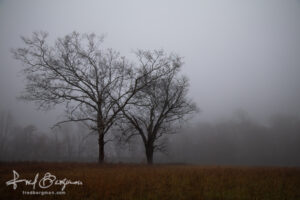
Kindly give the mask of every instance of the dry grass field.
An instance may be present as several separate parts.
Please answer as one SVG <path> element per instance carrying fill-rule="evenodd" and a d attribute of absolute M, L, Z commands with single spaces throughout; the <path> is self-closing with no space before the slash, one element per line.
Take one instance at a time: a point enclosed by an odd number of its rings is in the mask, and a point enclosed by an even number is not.
<path fill-rule="evenodd" d="M 0 199 L 55 199 L 90 200 L 94 199 L 113 200 L 187 200 L 195 200 L 199 199 L 208 200 L 248 200 L 252 199 L 277 200 L 289 199 L 294 200 L 300 199 L 300 168 L 258 167 L 228 167 L 206 166 L 182 165 L 157 165 L 149 166 L 145 165 L 117 164 L 107 164 L 103 165 L 79 163 L 2 163 L 0 166 L 0 179 L 1 183 L 0 192 Z M 67 178 L 73 181 L 78 180 L 82 181 L 84 185 L 67 185 L 65 189 L 66 195 L 24 195 L 21 191 L 31 191 L 33 186 L 19 183 L 14 191 L 12 185 L 6 186 L 6 182 L 13 178 L 12 170 L 17 171 L 20 175 L 19 179 L 34 179 L 36 174 L 39 173 L 39 179 L 43 177 L 45 172 L 49 172 L 54 175 L 59 179 Z M 37 185 L 35 191 L 61 191 L 61 186 L 56 185 L 46 189 L 40 189 Z"/>

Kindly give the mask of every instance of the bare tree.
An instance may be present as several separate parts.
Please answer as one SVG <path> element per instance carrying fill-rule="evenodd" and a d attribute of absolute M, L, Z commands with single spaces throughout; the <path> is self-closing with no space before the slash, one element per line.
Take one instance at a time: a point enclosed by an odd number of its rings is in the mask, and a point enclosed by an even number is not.
<path fill-rule="evenodd" d="M 165 135 L 175 133 L 174 129 L 187 115 L 193 113 L 198 110 L 195 104 L 187 98 L 187 94 L 189 85 L 186 77 L 182 76 L 178 76 L 178 73 L 183 63 L 182 63 L 181 58 L 175 55 L 167 55 L 162 51 L 138 51 L 137 56 L 143 66 L 146 65 L 152 65 L 159 61 L 160 62 L 164 62 L 169 68 L 169 72 L 154 81 L 149 85 L 138 92 L 127 107 L 123 107 L 122 111 L 124 118 L 120 126 L 127 141 L 134 136 L 139 135 L 143 142 L 148 163 L 151 164 L 153 161 L 153 153 L 156 151 L 166 151 L 165 140 Z M 148 76 L 143 78 L 143 81 L 148 82 L 148 79 L 153 79 L 152 77 Z"/>
<path fill-rule="evenodd" d="M 165 73 L 162 65 L 144 66 L 138 69 L 131 64 L 123 57 L 116 52 L 110 49 L 106 50 L 101 49 L 102 38 L 97 37 L 93 34 L 85 34 L 81 35 L 76 32 L 57 39 L 54 45 L 51 46 L 46 43 L 47 33 L 43 32 L 34 32 L 31 38 L 21 37 L 26 47 L 13 50 L 15 58 L 21 61 L 25 66 L 24 72 L 27 81 L 25 91 L 21 98 L 22 99 L 35 102 L 39 108 L 47 110 L 59 104 L 64 104 L 66 109 L 66 120 L 57 123 L 56 125 L 67 122 L 82 122 L 92 130 L 98 133 L 99 153 L 99 162 L 104 162 L 104 146 L 109 140 L 104 139 L 106 135 L 119 116 L 120 111 L 124 108 L 135 94 L 153 80 L 141 81 L 145 76 L 159 77 L 161 73 Z"/>

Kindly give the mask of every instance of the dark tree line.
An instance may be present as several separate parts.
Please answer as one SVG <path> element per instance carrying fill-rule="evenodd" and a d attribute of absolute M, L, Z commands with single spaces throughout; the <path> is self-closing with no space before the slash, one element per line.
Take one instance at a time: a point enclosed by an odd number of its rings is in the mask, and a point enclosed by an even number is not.
<path fill-rule="evenodd" d="M 189 128 L 182 130 L 185 134 L 178 134 L 172 138 L 172 144 L 169 149 L 170 153 L 170 158 L 173 157 L 173 161 L 188 163 L 196 163 L 208 165 L 214 165 L 218 164 L 223 165 L 281 165 L 300 166 L 300 160 L 299 154 L 300 150 L 300 121 L 299 117 L 279 114 L 270 117 L 268 121 L 263 124 L 259 123 L 248 117 L 241 116 L 216 122 L 199 123 L 195 124 L 193 128 Z"/>
<path fill-rule="evenodd" d="M 167 154 L 158 154 L 156 158 L 157 162 L 171 162 L 194 163 L 208 165 L 267 165 L 300 166 L 300 160 L 299 156 L 300 148 L 300 119 L 296 117 L 281 115 L 272 116 L 267 124 L 261 124 L 249 118 L 241 118 L 229 119 L 217 122 L 203 123 L 205 122 L 194 124 L 194 128 L 186 128 L 180 129 L 178 134 L 168 138 L 170 142 L 163 144 L 168 146 Z M 0 128 L 1 144 L 0 161 L 80 161 L 89 162 L 94 161 L 97 157 L 97 134 L 92 134 L 83 126 L 77 123 L 62 124 L 60 128 L 53 129 L 50 133 L 40 132 L 34 125 L 20 126 L 9 112 L 0 112 Z M 107 157 L 110 162 L 145 162 L 143 152 L 144 144 L 139 142 L 140 137 L 132 137 L 130 141 L 120 145 L 117 140 L 107 144 L 106 149 Z M 120 135 L 116 131 L 113 135 Z"/>
<path fill-rule="evenodd" d="M 186 98 L 188 86 L 188 79 L 178 77 L 178 72 L 182 65 L 181 57 L 174 55 L 168 55 L 161 51 L 140 51 L 136 53 L 137 61 L 133 64 L 113 50 L 101 48 L 102 38 L 97 37 L 93 34 L 80 34 L 75 32 L 57 40 L 53 46 L 47 43 L 47 32 L 34 32 L 31 38 L 23 37 L 24 47 L 13 51 L 14 57 L 24 64 L 23 72 L 27 81 L 25 90 L 21 98 L 25 100 L 35 102 L 40 109 L 53 109 L 56 105 L 63 104 L 66 109 L 66 120 L 58 122 L 55 126 L 68 122 L 80 122 L 85 124 L 91 132 L 96 132 L 98 136 L 99 155 L 98 159 L 101 164 L 105 159 L 104 146 L 111 140 L 111 128 L 117 125 L 124 131 L 123 135 L 130 138 L 132 134 L 139 133 L 145 146 L 145 150 L 148 162 L 152 164 L 153 151 L 163 148 L 155 142 L 163 135 L 169 132 L 173 122 L 183 119 L 185 115 L 190 114 L 196 111 L 196 106 Z M 144 116 L 139 115 L 142 110 Z M 132 130 L 129 134 L 128 128 Z"/>
<path fill-rule="evenodd" d="M 84 130 L 83 126 L 79 126 L 68 124 L 62 125 L 61 129 L 56 129 L 48 133 L 40 131 L 33 125 L 20 126 L 13 117 L 11 117 L 9 122 L 4 119 L 7 115 L 13 116 L 7 111 L 0 114 L 0 127 L 2 131 L 4 127 L 8 134 L 1 131 L 1 143 L 2 145 L 0 157 L 0 161 L 91 161 L 95 154 L 95 145 L 93 137 L 88 137 L 88 132 Z"/>

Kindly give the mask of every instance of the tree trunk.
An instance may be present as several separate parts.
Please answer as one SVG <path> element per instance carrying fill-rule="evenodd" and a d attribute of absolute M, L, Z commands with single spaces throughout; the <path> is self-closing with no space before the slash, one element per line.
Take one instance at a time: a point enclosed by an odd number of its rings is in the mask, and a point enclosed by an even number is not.
<path fill-rule="evenodd" d="M 99 156 L 98 161 L 101 165 L 104 161 L 104 137 L 103 132 L 99 130 L 99 137 L 98 141 L 99 147 Z"/>
<path fill-rule="evenodd" d="M 153 149 L 152 145 L 147 145 L 146 147 L 146 151 L 147 163 L 149 164 L 153 164 Z"/>

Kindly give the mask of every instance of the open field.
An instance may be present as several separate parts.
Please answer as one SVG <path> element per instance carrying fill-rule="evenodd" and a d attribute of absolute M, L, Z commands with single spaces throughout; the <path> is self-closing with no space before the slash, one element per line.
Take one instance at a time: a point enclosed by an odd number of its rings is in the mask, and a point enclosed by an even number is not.
<path fill-rule="evenodd" d="M 141 200 L 164 200 L 168 199 L 173 200 L 184 200 L 203 199 L 207 200 L 220 199 L 224 200 L 241 199 L 268 199 L 272 200 L 287 199 L 295 200 L 300 199 L 300 168 L 251 167 L 227 167 L 205 166 L 183 165 L 152 165 L 154 166 L 123 164 L 107 164 L 103 165 L 79 163 L 2 163 L 0 166 L 0 179 L 1 183 L 0 192 L 0 199 L 70 199 L 74 200 L 78 199 L 87 200 L 93 199 L 116 200 L 126 199 Z M 23 183 L 17 183 L 17 188 L 13 191 L 13 185 L 6 186 L 6 182 L 13 179 L 12 169 L 20 175 L 19 179 L 34 180 L 36 173 L 39 173 L 38 182 L 48 172 L 60 179 L 66 178 L 72 181 L 79 180 L 83 182 L 83 185 L 66 185 L 65 191 L 66 195 L 23 195 L 21 191 L 32 191 L 33 186 Z M 46 189 L 40 189 L 37 183 L 35 191 L 60 191 L 62 187 L 59 185 L 52 186 Z"/>

